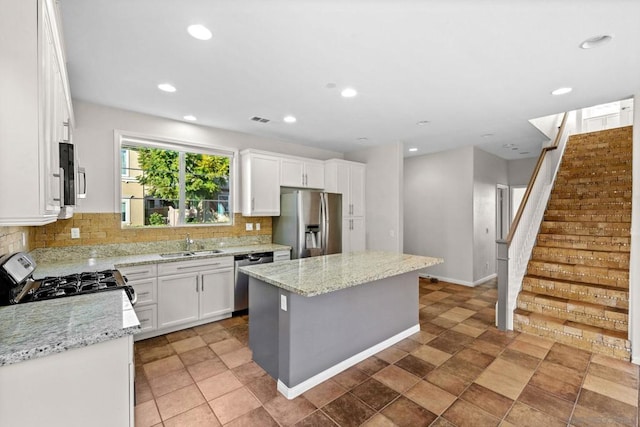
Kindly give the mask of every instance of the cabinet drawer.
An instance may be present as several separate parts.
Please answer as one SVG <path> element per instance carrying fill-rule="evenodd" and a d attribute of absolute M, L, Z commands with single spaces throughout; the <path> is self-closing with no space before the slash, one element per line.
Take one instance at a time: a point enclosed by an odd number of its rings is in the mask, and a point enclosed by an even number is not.
<path fill-rule="evenodd" d="M 142 307 L 138 307 L 138 305 L 134 308 L 139 321 L 141 326 L 140 333 L 152 331 L 157 329 L 157 306 L 154 304 Z"/>
<path fill-rule="evenodd" d="M 153 278 L 137 280 L 131 280 L 127 283 L 135 288 L 137 296 L 137 302 L 136 306 L 141 306 L 154 303 L 157 303 L 157 278 Z"/>
<path fill-rule="evenodd" d="M 141 279 L 155 278 L 157 275 L 157 264 L 145 264 L 143 265 L 120 267 L 116 266 L 122 275 L 126 276 L 128 280 L 132 282 Z"/>
<path fill-rule="evenodd" d="M 290 260 L 290 251 L 278 251 L 274 252 L 274 259 L 273 257 L 274 262 L 281 261 Z"/>
<path fill-rule="evenodd" d="M 233 267 L 234 260 L 233 257 L 226 256 L 224 257 L 204 258 L 186 261 L 164 263 L 158 264 L 158 276 L 163 276 L 182 273 L 195 272 L 205 270 Z"/>

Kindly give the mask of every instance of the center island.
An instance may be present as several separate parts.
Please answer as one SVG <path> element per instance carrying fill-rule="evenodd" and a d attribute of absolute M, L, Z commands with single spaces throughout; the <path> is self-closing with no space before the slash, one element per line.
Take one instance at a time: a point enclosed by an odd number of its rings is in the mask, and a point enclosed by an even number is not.
<path fill-rule="evenodd" d="M 277 381 L 278 392 L 291 399 L 374 354 L 420 331 L 418 315 L 419 307 L 418 277 L 420 270 L 442 263 L 444 259 L 389 252 L 367 251 L 363 252 L 330 255 L 242 267 L 241 270 L 249 276 L 249 346 L 253 353 L 253 360 Z"/>

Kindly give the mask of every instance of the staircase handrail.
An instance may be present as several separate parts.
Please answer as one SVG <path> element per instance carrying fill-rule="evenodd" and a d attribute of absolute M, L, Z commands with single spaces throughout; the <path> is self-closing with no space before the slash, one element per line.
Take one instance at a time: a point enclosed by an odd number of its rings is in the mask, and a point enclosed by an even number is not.
<path fill-rule="evenodd" d="M 542 148 L 541 152 L 531 177 L 528 183 L 525 193 L 510 227 L 509 232 L 505 240 L 508 246 L 510 246 L 521 219 L 524 210 L 530 197 L 534 182 L 536 181 L 545 158 L 548 152 L 555 150 L 558 148 L 561 138 L 565 130 L 568 116 L 568 112 L 565 112 L 553 143 L 549 146 Z"/>
<path fill-rule="evenodd" d="M 568 136 L 571 131 L 569 123 L 575 124 L 575 112 L 566 112 L 563 116 L 557 133 L 552 144 L 542 149 L 524 196 L 505 240 L 497 240 L 498 290 L 498 301 L 496 305 L 496 319 L 497 327 L 502 330 L 513 330 L 513 319 L 517 296 L 522 286 L 522 283 L 544 213 L 564 150 Z M 557 155 L 549 156 L 554 150 Z"/>

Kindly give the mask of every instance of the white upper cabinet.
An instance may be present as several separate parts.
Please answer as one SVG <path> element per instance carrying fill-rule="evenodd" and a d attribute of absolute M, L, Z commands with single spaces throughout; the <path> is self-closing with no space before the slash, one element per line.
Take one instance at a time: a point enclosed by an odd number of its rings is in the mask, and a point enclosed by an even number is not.
<path fill-rule="evenodd" d="M 319 189 L 324 189 L 325 171 L 324 162 L 308 159 L 281 157 L 281 170 L 280 185 L 287 187 L 295 187 Z"/>
<path fill-rule="evenodd" d="M 0 191 L 0 225 L 42 225 L 56 221 L 61 206 L 63 177 L 60 169 L 58 144 L 69 134 L 69 127 L 72 120 L 71 101 L 62 45 L 59 14 L 54 0 L 8 0 L 3 3 L 3 11 L 0 15 L 0 80 L 0 121 L 0 180 L 5 183 Z"/>
<path fill-rule="evenodd" d="M 278 216 L 280 213 L 280 158 L 266 153 L 253 150 L 245 150 L 241 152 L 242 198 L 242 212 L 243 216 Z"/>
<path fill-rule="evenodd" d="M 366 165 L 361 163 L 353 162 L 337 159 L 332 159 L 325 162 L 325 191 L 330 192 L 339 193 L 343 195 L 342 203 L 343 209 L 343 218 L 352 217 L 359 217 L 365 215 L 365 177 Z"/>

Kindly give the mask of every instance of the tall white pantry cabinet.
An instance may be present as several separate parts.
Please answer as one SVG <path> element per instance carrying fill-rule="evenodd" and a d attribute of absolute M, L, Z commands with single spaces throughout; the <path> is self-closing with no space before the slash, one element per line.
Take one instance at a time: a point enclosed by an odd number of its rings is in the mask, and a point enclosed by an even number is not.
<path fill-rule="evenodd" d="M 343 253 L 361 251 L 366 250 L 365 211 L 365 181 L 366 165 L 361 163 L 353 162 L 337 159 L 333 159 L 325 161 L 325 191 L 343 194 L 342 203 L 342 227 Z"/>
<path fill-rule="evenodd" d="M 68 141 L 73 121 L 71 101 L 63 49 L 59 14 L 55 0 L 5 0 L 0 15 L 0 109 L 0 180 L 6 184 L 0 190 L 0 225 L 41 225 L 56 221 L 61 206 L 63 175 L 59 160 L 59 142 Z"/>

